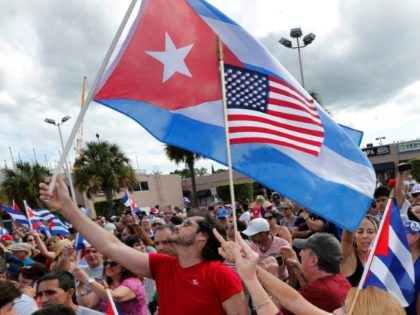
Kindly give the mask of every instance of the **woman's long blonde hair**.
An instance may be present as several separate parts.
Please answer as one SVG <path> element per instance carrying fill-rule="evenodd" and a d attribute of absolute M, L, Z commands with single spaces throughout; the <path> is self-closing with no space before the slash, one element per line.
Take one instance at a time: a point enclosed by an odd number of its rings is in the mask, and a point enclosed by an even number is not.
<path fill-rule="evenodd" d="M 406 313 L 404 309 L 396 298 L 387 292 L 379 288 L 373 286 L 360 290 L 353 311 L 350 315 L 365 315 L 369 314 L 376 315 L 405 315 Z M 345 305 L 348 313 L 349 312 L 357 291 L 357 288 L 352 288 L 348 293 L 346 299 Z"/>

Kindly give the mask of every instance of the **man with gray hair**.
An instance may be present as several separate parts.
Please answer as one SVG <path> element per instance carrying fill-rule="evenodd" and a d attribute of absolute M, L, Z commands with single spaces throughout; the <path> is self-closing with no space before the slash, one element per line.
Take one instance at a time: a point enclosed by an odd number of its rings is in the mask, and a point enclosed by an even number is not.
<path fill-rule="evenodd" d="M 314 234 L 307 239 L 295 239 L 292 245 L 300 250 L 301 264 L 300 268 L 302 273 L 303 279 L 307 282 L 297 291 L 307 300 L 314 305 L 328 312 L 332 312 L 336 309 L 341 307 L 344 300 L 351 286 L 347 279 L 340 273 L 340 264 L 342 260 L 342 250 L 340 242 L 332 234 L 319 232 Z M 283 314 L 288 315 L 293 314 L 284 309 Z"/>

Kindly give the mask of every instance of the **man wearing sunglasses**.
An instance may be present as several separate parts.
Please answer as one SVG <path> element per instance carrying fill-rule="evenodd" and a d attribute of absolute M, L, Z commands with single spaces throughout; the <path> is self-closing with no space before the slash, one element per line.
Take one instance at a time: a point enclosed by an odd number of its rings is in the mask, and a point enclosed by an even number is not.
<path fill-rule="evenodd" d="M 413 188 L 411 192 L 411 203 L 413 206 L 416 205 L 420 205 L 420 184 L 416 184 Z"/>
<path fill-rule="evenodd" d="M 106 256 L 116 261 L 135 274 L 155 279 L 159 298 L 159 315 L 208 314 L 249 314 L 241 282 L 237 275 L 230 269 L 221 263 L 222 258 L 217 251 L 220 244 L 213 234 L 213 227 L 224 233 L 213 217 L 209 216 L 195 216 L 185 219 L 183 223 L 169 239 L 178 257 L 159 254 L 146 254 L 129 247 L 120 242 L 115 236 L 105 231 L 82 213 L 72 201 L 69 195 L 67 187 L 59 175 L 53 193 L 48 192 L 49 177 L 45 182 L 40 184 L 41 199 L 49 206 L 61 212 L 66 218 L 85 238 L 89 243 Z"/>

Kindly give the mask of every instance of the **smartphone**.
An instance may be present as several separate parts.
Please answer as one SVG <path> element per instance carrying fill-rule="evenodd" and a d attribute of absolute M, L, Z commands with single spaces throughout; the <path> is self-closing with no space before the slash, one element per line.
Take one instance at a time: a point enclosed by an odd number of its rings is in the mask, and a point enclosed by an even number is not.
<path fill-rule="evenodd" d="M 279 267 L 285 266 L 284 265 L 284 261 L 283 256 L 273 253 L 274 254 L 269 255 L 275 258 L 277 262 Z"/>

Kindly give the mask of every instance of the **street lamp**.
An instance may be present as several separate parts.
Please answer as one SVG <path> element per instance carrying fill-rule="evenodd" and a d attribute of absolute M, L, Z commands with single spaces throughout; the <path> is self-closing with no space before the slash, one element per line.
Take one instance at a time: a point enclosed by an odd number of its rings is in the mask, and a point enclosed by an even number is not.
<path fill-rule="evenodd" d="M 382 140 L 386 139 L 385 135 L 384 137 L 379 137 L 375 139 L 378 141 L 379 141 L 379 145 L 382 145 Z"/>
<path fill-rule="evenodd" d="M 44 120 L 46 123 L 51 124 L 58 127 L 60 140 L 62 149 L 64 153 L 64 145 L 60 126 L 67 121 L 71 119 L 71 117 L 67 115 L 67 116 L 62 117 L 61 122 L 57 122 L 53 119 L 47 118 Z M 67 157 L 66 159 L 65 168 L 65 172 L 67 177 L 69 181 L 72 198 L 75 204 L 77 204 L 76 198 L 71 175 L 70 173 L 70 169 Z"/>
<path fill-rule="evenodd" d="M 290 32 L 290 37 L 291 37 L 296 39 L 296 46 L 292 46 L 292 41 L 288 39 L 282 37 L 279 41 L 279 43 L 288 48 L 294 49 L 298 49 L 299 60 L 301 79 L 302 86 L 304 89 L 304 80 L 302 62 L 300 49 L 305 47 L 311 44 L 315 39 L 315 34 L 311 33 L 308 34 L 303 37 L 303 44 L 301 47 L 299 40 L 299 39 L 302 35 L 302 31 L 301 28 L 293 28 Z"/>

